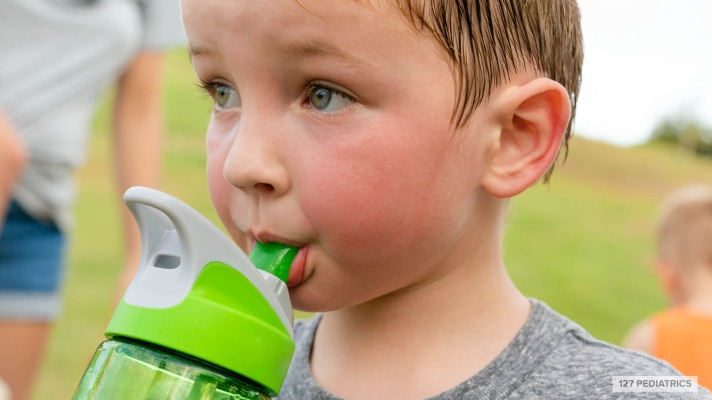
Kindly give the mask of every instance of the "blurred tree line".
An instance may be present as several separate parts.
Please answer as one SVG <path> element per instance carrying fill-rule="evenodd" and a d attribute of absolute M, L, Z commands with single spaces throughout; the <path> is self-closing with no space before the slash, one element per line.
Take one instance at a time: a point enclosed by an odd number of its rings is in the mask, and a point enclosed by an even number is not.
<path fill-rule="evenodd" d="M 668 143 L 675 145 L 682 151 L 689 153 L 712 157 L 712 128 L 701 123 L 696 119 L 690 116 L 682 115 L 665 117 L 655 128 L 652 134 L 651 141 Z"/>

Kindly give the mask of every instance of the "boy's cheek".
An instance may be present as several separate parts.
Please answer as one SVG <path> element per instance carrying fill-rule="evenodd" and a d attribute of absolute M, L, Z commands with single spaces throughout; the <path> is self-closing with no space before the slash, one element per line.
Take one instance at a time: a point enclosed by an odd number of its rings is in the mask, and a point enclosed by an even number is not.
<path fill-rule="evenodd" d="M 226 200 L 225 196 L 227 188 L 226 187 L 227 182 L 224 178 L 222 157 L 218 157 L 219 155 L 218 151 L 210 144 L 210 138 L 208 138 L 207 161 L 206 170 L 208 187 L 211 198 L 218 214 L 222 214 Z"/>
<path fill-rule="evenodd" d="M 386 243 L 394 244 L 413 234 L 412 225 L 415 221 L 426 224 L 429 217 L 420 211 L 425 208 L 419 204 L 411 204 L 396 193 L 402 193 L 393 181 L 390 185 L 382 180 L 372 179 L 339 179 L 339 174 L 330 174 L 328 168 L 323 168 L 321 174 L 315 174 L 315 178 L 301 193 L 301 209 L 306 215 L 314 228 L 326 242 L 330 250 L 340 253 L 362 252 L 365 247 L 370 248 L 369 252 L 376 252 Z M 402 195 L 407 199 L 412 193 Z"/>
<path fill-rule="evenodd" d="M 224 177 L 224 173 L 223 169 L 224 161 L 223 152 L 218 148 L 211 148 L 210 142 L 208 146 L 207 171 L 207 180 L 209 192 L 213 205 L 221 221 L 236 243 L 245 251 L 249 250 L 247 238 L 245 234 L 238 230 L 233 221 L 230 212 L 231 198 L 231 187 L 228 181 Z"/>
<path fill-rule="evenodd" d="M 230 143 L 225 140 L 225 135 L 221 135 L 216 131 L 215 122 L 211 120 L 207 133 L 206 139 L 207 161 L 206 168 L 208 188 L 215 208 L 224 223 L 223 217 L 229 217 L 229 197 L 230 187 L 229 182 L 224 178 L 225 174 L 224 167 Z"/>
<path fill-rule="evenodd" d="M 226 226 L 229 221 L 229 195 L 226 187 L 225 186 L 227 182 L 222 176 L 222 174 L 216 174 L 214 169 L 208 168 L 208 185 L 210 196 L 216 211 L 223 222 Z"/>

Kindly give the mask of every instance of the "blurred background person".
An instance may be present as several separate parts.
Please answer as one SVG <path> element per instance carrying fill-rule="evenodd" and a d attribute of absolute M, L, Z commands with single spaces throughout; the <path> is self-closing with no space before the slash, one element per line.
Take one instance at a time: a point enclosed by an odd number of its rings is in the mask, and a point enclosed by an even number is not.
<path fill-rule="evenodd" d="M 162 143 L 161 86 L 163 51 L 184 43 L 179 0 L 3 0 L 0 5 L 0 107 L 13 130 L 27 153 L 27 161 L 15 185 L 3 177 L 0 194 L 10 193 L 9 198 L 0 197 L 6 212 L 0 238 L 0 377 L 6 381 L 15 400 L 27 399 L 42 356 L 51 325 L 61 310 L 60 294 L 64 273 L 64 251 L 72 224 L 71 208 L 75 197 L 74 170 L 84 161 L 93 115 L 104 89 L 116 82 L 112 123 L 115 175 L 120 192 L 133 185 L 156 186 L 160 172 Z M 121 293 L 132 277 L 139 255 L 139 234 L 128 212 L 124 211 L 125 268 L 118 289 Z M 10 171 L 17 162 L 4 155 L 0 160 L 0 171 Z"/>
<path fill-rule="evenodd" d="M 644 351 L 669 362 L 686 376 L 699 376 L 699 384 L 712 389 L 712 186 L 695 185 L 679 189 L 668 196 L 662 203 L 657 231 L 658 251 L 656 270 L 671 304 L 670 308 L 655 315 L 641 323 L 630 332 L 624 343 L 624 347 Z"/>
<path fill-rule="evenodd" d="M 9 205 L 11 192 L 27 160 L 27 153 L 23 143 L 17 135 L 4 114 L 0 110 L 0 167 L 0 207 L 0 232 L 2 231 L 8 206 Z"/>
<path fill-rule="evenodd" d="M 0 233 L 2 229 L 9 202 L 10 193 L 16 182 L 23 168 L 27 158 L 26 151 L 23 144 L 17 136 L 4 115 L 0 111 Z M 10 400 L 10 396 L 9 389 L 1 375 L 0 377 L 0 400 Z"/>

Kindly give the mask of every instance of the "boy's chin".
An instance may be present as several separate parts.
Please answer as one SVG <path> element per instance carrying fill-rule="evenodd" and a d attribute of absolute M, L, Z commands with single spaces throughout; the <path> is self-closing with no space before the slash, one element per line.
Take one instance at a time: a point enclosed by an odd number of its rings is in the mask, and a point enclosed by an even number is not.
<path fill-rule="evenodd" d="M 290 297 L 293 309 L 297 311 L 308 313 L 317 313 L 333 311 L 339 309 L 340 307 L 334 304 L 326 299 L 315 298 L 299 294 L 299 288 L 292 288 L 290 291 Z"/>
<path fill-rule="evenodd" d="M 344 298 L 340 296 L 334 296 L 333 293 L 329 294 L 328 291 L 315 289 L 313 285 L 311 288 L 308 281 L 295 287 L 289 289 L 291 303 L 294 310 L 308 313 L 327 312 L 338 310 L 350 306 L 343 303 Z M 334 301 L 338 299 L 340 301 Z"/>
<path fill-rule="evenodd" d="M 331 288 L 325 289 L 316 285 L 311 285 L 308 282 L 289 289 L 291 303 L 293 309 L 301 312 L 312 313 L 323 313 L 347 309 L 365 304 L 378 299 L 379 295 L 369 294 L 359 290 L 349 292 L 350 287 L 340 290 Z"/>

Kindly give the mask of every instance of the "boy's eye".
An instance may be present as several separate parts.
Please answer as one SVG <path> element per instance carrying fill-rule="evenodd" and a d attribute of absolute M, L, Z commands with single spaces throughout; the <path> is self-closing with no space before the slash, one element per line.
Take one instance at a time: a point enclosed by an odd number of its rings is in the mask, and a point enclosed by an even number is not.
<path fill-rule="evenodd" d="M 201 79 L 199 86 L 201 87 L 212 97 L 215 104 L 215 112 L 224 111 L 228 109 L 242 107 L 242 100 L 239 93 L 234 89 L 227 85 L 217 82 L 208 82 Z"/>
<path fill-rule="evenodd" d="M 232 88 L 228 86 L 219 84 L 215 84 L 214 89 L 213 95 L 217 110 L 222 111 L 228 109 L 239 107 L 241 106 L 241 99 L 239 93 Z"/>
<path fill-rule="evenodd" d="M 324 86 L 315 85 L 310 88 L 308 93 L 310 105 L 316 110 L 326 112 L 336 112 L 345 108 L 354 103 L 354 99 L 350 96 L 344 93 Z"/>

